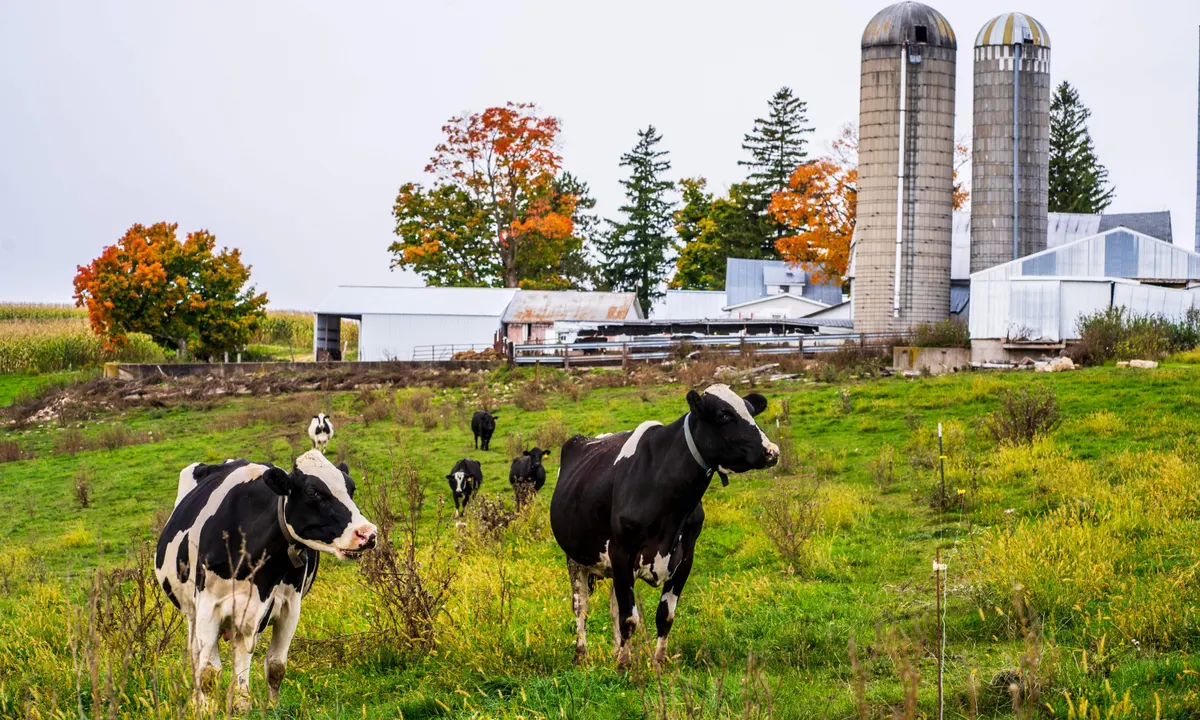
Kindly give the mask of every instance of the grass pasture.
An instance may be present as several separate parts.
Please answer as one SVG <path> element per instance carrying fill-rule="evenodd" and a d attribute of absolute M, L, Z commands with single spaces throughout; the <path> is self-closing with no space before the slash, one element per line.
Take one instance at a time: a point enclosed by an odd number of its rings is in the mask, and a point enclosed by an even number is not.
<path fill-rule="evenodd" d="M 356 499 L 374 521 L 385 505 L 403 527 L 404 479 L 413 471 L 425 501 L 415 522 L 421 590 L 432 593 L 446 571 L 448 598 L 421 639 L 382 631 L 387 608 L 361 566 L 325 561 L 305 606 L 278 708 L 265 708 L 261 640 L 252 671 L 253 717 L 370 718 L 706 718 L 729 717 L 840 718 L 936 717 L 937 592 L 931 567 L 937 551 L 947 567 L 945 617 L 946 717 L 1185 718 L 1200 716 L 1200 504 L 1200 368 L 1178 363 L 1147 372 L 1101 368 L 1051 375 L 969 373 L 935 379 L 765 383 L 758 388 L 772 401 L 759 423 L 789 451 L 789 469 L 734 476 L 726 489 L 715 482 L 705 497 L 707 521 L 671 636 L 672 663 L 660 674 L 652 668 L 653 624 L 639 632 L 634 669 L 620 673 L 613 662 L 606 582 L 597 585 L 588 626 L 591 665 L 573 666 L 574 624 L 565 564 L 549 530 L 547 511 L 558 467 L 558 447 L 547 461 L 549 482 L 528 513 L 495 533 L 478 511 L 456 528 L 444 473 L 463 455 L 482 460 L 485 499 L 512 504 L 506 469 L 514 448 L 634 427 L 644 419 L 673 420 L 686 410 L 684 385 L 663 382 L 621 387 L 615 372 L 572 379 L 545 370 L 537 387 L 530 371 L 483 373 L 452 389 L 401 388 L 228 399 L 209 407 L 154 407 L 100 414 L 80 424 L 0 430 L 0 443 L 20 450 L 0 471 L 0 716 L 51 718 L 114 708 L 115 717 L 172 717 L 189 712 L 182 628 L 153 606 L 155 587 L 140 601 L 135 566 L 171 506 L 180 467 L 237 456 L 284 464 L 307 446 L 303 425 L 319 409 L 331 413 L 337 429 L 328 454 L 349 461 L 360 491 Z M 1004 391 L 1032 384 L 1054 390 L 1063 422 L 1031 445 L 997 446 L 986 426 Z M 491 452 L 473 451 L 467 420 L 484 396 L 501 409 Z M 790 510 L 795 557 L 786 559 L 767 531 L 771 506 Z M 945 428 L 946 492 L 939 487 L 936 423 Z M 638 583 L 642 617 L 652 617 L 658 591 Z M 40 380 L 11 378 L 0 390 L 10 398 Z"/>

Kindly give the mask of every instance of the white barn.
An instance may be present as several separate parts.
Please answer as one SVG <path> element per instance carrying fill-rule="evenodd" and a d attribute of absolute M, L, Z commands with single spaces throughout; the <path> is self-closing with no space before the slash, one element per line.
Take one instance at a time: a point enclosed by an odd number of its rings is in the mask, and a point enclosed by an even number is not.
<path fill-rule="evenodd" d="M 359 351 L 358 360 L 365 361 L 449 360 L 457 351 L 492 347 L 499 337 L 502 318 L 517 289 L 423 287 L 338 286 L 315 309 L 314 356 L 318 359 L 341 359 L 340 319 L 360 320 Z"/>

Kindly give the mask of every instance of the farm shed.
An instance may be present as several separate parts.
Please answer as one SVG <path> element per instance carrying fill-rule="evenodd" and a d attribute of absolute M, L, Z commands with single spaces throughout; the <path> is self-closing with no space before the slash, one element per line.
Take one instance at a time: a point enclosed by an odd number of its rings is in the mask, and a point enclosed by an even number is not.
<path fill-rule="evenodd" d="M 504 312 L 518 291 L 513 289 L 423 287 L 338 286 L 319 304 L 315 312 L 314 353 L 319 358 L 340 359 L 339 321 L 343 318 L 360 320 L 359 361 L 378 361 L 449 360 L 457 351 L 489 349 L 497 342 Z"/>
<path fill-rule="evenodd" d="M 694 290 L 667 290 L 664 295 L 651 309 L 650 318 L 657 320 L 712 319 L 728 317 L 729 313 L 724 310 L 726 304 L 726 291 Z"/>
<path fill-rule="evenodd" d="M 735 258 L 727 258 L 725 287 L 726 293 L 726 307 L 738 305 L 774 294 L 789 293 L 810 300 L 814 300 L 825 306 L 838 304 L 843 300 L 840 283 L 814 282 L 812 275 L 801 266 L 792 266 L 782 261 Z"/>
<path fill-rule="evenodd" d="M 805 317 L 819 311 L 829 308 L 828 304 L 789 292 L 782 292 L 724 307 L 729 317 L 747 319 L 760 318 L 777 319 Z"/>
<path fill-rule="evenodd" d="M 1200 255 L 1172 244 L 1122 227 L 1078 240 L 972 274 L 969 304 L 973 359 L 999 359 L 1005 350 L 1018 350 L 1020 344 L 1051 345 L 1078 338 L 1076 322 L 1080 316 L 1120 305 L 1136 315 L 1159 314 L 1177 320 L 1191 308 L 1200 306 Z"/>
<path fill-rule="evenodd" d="M 516 344 L 528 343 L 537 344 L 559 342 L 554 330 L 555 322 L 601 322 L 640 319 L 645 318 L 635 293 L 621 292 L 552 291 L 521 290 L 515 294 L 502 316 L 503 333 L 507 340 Z"/>

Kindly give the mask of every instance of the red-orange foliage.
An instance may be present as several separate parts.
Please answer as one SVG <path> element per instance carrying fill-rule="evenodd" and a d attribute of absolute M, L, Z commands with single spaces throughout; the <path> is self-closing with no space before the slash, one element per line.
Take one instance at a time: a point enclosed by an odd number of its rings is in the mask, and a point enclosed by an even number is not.
<path fill-rule="evenodd" d="M 465 117 L 453 118 L 442 128 L 446 139 L 437 146 L 426 171 L 437 175 L 443 183 L 458 187 L 467 193 L 490 229 L 491 241 L 499 257 L 503 282 L 506 287 L 516 287 L 521 279 L 518 267 L 524 242 L 560 242 L 570 237 L 574 230 L 571 212 L 573 204 L 554 197 L 554 181 L 563 161 L 556 149 L 560 127 L 557 118 L 539 116 L 533 103 L 510 103 L 503 107 L 495 107 Z"/>
<path fill-rule="evenodd" d="M 216 237 L 204 230 L 191 233 L 181 243 L 176 236 L 177 224 L 157 223 L 149 227 L 135 223 L 115 245 L 107 246 L 91 264 L 78 267 L 74 281 L 76 305 L 86 306 L 93 331 L 104 338 L 110 347 L 125 344 L 128 332 L 144 332 L 166 347 L 174 347 L 185 355 L 189 342 L 196 351 L 215 352 L 243 347 L 262 318 L 267 301 L 266 294 L 257 294 L 248 285 L 250 268 L 242 264 L 237 248 L 214 253 Z"/>
<path fill-rule="evenodd" d="M 815 282 L 840 282 L 847 272 L 851 240 L 856 218 L 857 186 L 857 168 L 845 169 L 827 157 L 799 166 L 790 177 L 788 189 L 774 194 L 767 210 L 776 220 L 797 233 L 777 240 L 776 246 L 784 260 L 803 265 L 812 274 Z"/>

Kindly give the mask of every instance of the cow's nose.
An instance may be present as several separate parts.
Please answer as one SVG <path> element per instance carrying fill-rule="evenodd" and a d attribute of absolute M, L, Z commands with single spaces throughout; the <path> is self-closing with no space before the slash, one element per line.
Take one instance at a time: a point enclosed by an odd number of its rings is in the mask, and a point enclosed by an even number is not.
<path fill-rule="evenodd" d="M 771 464 L 773 464 L 778 461 L 780 455 L 780 451 L 778 447 L 775 443 L 768 443 L 766 450 L 767 461 Z"/>
<path fill-rule="evenodd" d="M 370 549 L 376 546 L 377 534 L 376 529 L 372 526 L 366 526 L 355 531 L 355 537 L 358 543 L 360 549 Z"/>

